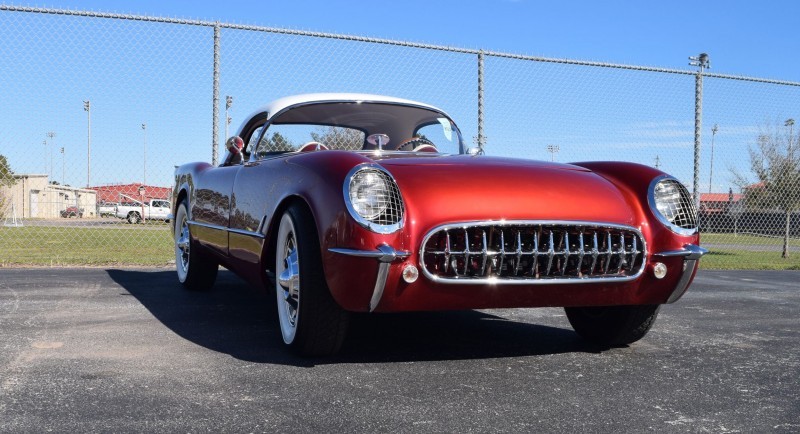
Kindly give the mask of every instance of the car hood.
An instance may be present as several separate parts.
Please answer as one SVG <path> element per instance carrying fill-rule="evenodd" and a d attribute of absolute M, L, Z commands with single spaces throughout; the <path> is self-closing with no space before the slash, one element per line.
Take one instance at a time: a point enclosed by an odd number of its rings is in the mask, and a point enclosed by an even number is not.
<path fill-rule="evenodd" d="M 529 160 L 459 155 L 461 156 L 386 158 L 375 161 L 394 175 L 408 210 L 408 216 L 418 224 L 431 225 L 464 221 L 485 220 L 558 220 L 604 222 L 636 226 L 635 213 L 625 196 L 614 184 L 585 168 L 571 165 Z"/>

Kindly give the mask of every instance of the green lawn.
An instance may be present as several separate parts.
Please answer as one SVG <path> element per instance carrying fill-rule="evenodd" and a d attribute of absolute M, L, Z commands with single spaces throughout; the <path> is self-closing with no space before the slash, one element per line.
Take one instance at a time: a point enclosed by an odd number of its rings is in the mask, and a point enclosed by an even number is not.
<path fill-rule="evenodd" d="M 26 227 L 0 227 L 0 266 L 19 265 L 41 265 L 52 266 L 75 265 L 166 265 L 175 259 L 170 231 L 167 226 L 158 229 L 143 227 L 113 228 L 49 227 L 24 226 Z"/>
<path fill-rule="evenodd" d="M 737 250 L 728 250 L 711 248 L 710 253 L 706 255 L 700 260 L 700 269 L 724 269 L 771 270 L 800 270 L 800 252 L 793 252 L 788 260 L 781 257 L 781 252 L 752 252 Z"/>
<path fill-rule="evenodd" d="M 790 251 L 790 256 L 787 260 L 781 257 L 783 239 L 778 237 L 765 237 L 761 236 L 726 233 L 701 233 L 701 245 L 709 249 L 710 253 L 701 260 L 701 268 L 708 269 L 740 269 L 763 270 L 800 270 L 800 251 Z M 789 246 L 795 248 L 800 248 L 800 239 L 790 239 Z"/>
<path fill-rule="evenodd" d="M 736 235 L 731 233 L 701 233 L 701 244 L 725 244 L 742 245 L 746 246 L 750 245 L 773 246 L 783 246 L 783 237 L 765 237 L 761 236 L 740 234 Z M 800 239 L 794 238 L 790 238 L 789 245 L 793 247 L 800 247 Z"/>

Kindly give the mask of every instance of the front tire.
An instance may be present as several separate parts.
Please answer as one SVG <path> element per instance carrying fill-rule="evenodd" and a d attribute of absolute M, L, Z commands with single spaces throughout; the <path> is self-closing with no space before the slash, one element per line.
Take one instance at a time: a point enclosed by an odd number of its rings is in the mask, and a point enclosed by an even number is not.
<path fill-rule="evenodd" d="M 188 222 L 188 211 L 185 199 L 178 206 L 175 219 L 175 246 L 176 268 L 178 279 L 187 290 L 202 291 L 210 289 L 215 282 L 219 268 L 217 263 L 203 255 L 191 238 Z"/>
<path fill-rule="evenodd" d="M 275 283 L 279 324 L 282 337 L 285 344 L 299 354 L 307 356 L 324 356 L 336 353 L 343 343 L 349 319 L 348 313 L 341 308 L 332 297 L 323 273 L 320 247 L 315 223 L 310 213 L 303 205 L 295 204 L 288 208 L 281 218 L 278 230 L 276 248 Z"/>
<path fill-rule="evenodd" d="M 654 323 L 660 309 L 660 305 L 645 305 L 641 306 L 566 307 L 565 312 L 570 323 L 576 332 L 584 339 L 594 344 L 606 347 L 626 345 L 638 341 L 646 335 Z"/>

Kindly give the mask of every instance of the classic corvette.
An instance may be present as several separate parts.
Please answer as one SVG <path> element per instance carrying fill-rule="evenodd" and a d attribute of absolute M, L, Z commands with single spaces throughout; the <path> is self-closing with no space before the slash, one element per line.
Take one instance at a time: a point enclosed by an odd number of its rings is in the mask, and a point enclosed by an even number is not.
<path fill-rule="evenodd" d="M 560 306 L 578 335 L 602 347 L 634 343 L 648 333 L 662 304 L 675 302 L 685 293 L 706 250 L 699 246 L 695 205 L 687 189 L 676 179 L 654 168 L 625 162 L 589 162 L 566 164 L 484 156 L 481 148 L 467 149 L 457 126 L 445 112 L 427 104 L 384 96 L 357 94 L 312 94 L 281 98 L 254 112 L 226 143 L 226 156 L 217 167 L 199 161 L 176 168 L 173 201 L 175 250 L 178 280 L 188 289 L 201 290 L 212 287 L 220 264 L 253 284 L 275 292 L 281 336 L 288 347 L 306 356 L 336 353 L 344 340 L 350 312 L 375 312 Z"/>

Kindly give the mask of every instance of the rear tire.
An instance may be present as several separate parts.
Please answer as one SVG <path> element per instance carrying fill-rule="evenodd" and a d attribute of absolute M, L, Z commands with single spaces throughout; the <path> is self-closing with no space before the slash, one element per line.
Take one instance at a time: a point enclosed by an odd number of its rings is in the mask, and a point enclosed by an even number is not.
<path fill-rule="evenodd" d="M 206 256 L 192 240 L 189 229 L 187 205 L 184 199 L 178 206 L 175 219 L 175 246 L 176 268 L 178 279 L 186 289 L 194 291 L 202 291 L 210 289 L 214 285 L 217 275 L 219 266 L 216 262 Z"/>
<path fill-rule="evenodd" d="M 565 311 L 568 319 L 575 331 L 584 339 L 594 344 L 606 347 L 626 345 L 638 341 L 646 335 L 654 323 L 660 309 L 660 305 L 645 305 L 637 306 L 566 307 Z"/>
<path fill-rule="evenodd" d="M 128 216 L 127 214 L 127 219 L 128 223 L 133 224 L 135 224 L 141 221 L 141 219 L 139 213 L 135 212 L 129 212 Z"/>
<path fill-rule="evenodd" d="M 288 208 L 281 218 L 278 230 L 276 248 L 275 285 L 279 324 L 283 341 L 292 351 L 305 356 L 326 356 L 334 354 L 342 347 L 349 320 L 348 312 L 341 308 L 333 298 L 327 285 L 323 271 L 320 246 L 315 223 L 309 211 L 303 205 L 295 204 Z"/>

